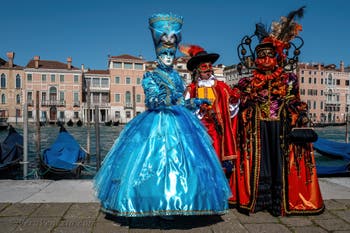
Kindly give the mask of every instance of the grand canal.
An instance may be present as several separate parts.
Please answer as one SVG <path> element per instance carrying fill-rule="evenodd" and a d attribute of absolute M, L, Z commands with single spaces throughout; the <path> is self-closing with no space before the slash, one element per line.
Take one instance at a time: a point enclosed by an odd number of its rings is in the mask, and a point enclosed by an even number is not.
<path fill-rule="evenodd" d="M 28 179 L 35 179 L 39 178 L 39 172 L 37 168 L 38 161 L 38 157 L 34 138 L 36 138 L 36 126 L 29 124 L 28 129 L 28 159 L 29 163 L 28 168 Z M 101 159 L 103 159 L 124 127 L 123 125 L 115 126 L 106 126 L 100 123 L 99 127 L 100 133 L 100 151 Z M 89 179 L 93 177 L 96 171 L 96 137 L 94 125 L 90 125 L 90 153 L 91 157 L 90 161 L 82 172 L 81 179 Z M 342 126 L 336 127 L 314 128 L 320 137 L 345 143 L 346 127 Z M 53 143 L 58 135 L 59 131 L 59 127 L 55 125 L 48 125 L 40 128 L 40 133 L 41 137 L 40 144 L 40 148 L 41 152 Z M 68 132 L 71 133 L 81 146 L 85 149 L 87 149 L 87 142 L 88 128 L 85 126 L 80 127 L 74 126 L 71 127 L 65 126 Z M 17 131 L 23 135 L 23 126 L 20 124 L 11 124 Z M 0 132 L 0 141 L 2 141 L 6 138 L 8 131 L 4 130 Z M 15 179 L 23 179 L 23 174 L 21 172 Z M 318 158 L 316 153 L 316 159 Z"/>

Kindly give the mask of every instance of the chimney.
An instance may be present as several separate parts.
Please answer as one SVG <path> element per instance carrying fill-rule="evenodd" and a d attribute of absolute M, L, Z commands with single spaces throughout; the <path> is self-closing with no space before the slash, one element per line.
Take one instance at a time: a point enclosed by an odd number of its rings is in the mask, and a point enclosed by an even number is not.
<path fill-rule="evenodd" d="M 9 68 L 12 68 L 14 66 L 13 62 L 15 53 L 13 52 L 7 52 L 7 56 L 9 65 Z"/>
<path fill-rule="evenodd" d="M 342 61 L 340 61 L 340 72 L 344 72 L 344 62 Z"/>
<path fill-rule="evenodd" d="M 83 73 L 85 71 L 84 64 L 81 64 L 81 69 Z"/>
<path fill-rule="evenodd" d="M 72 59 L 73 58 L 69 57 L 67 59 L 67 68 L 70 69 L 72 68 L 72 63 L 71 65 L 72 61 Z"/>
<path fill-rule="evenodd" d="M 35 68 L 38 69 L 39 68 L 39 64 L 40 56 L 34 56 L 34 60 Z"/>

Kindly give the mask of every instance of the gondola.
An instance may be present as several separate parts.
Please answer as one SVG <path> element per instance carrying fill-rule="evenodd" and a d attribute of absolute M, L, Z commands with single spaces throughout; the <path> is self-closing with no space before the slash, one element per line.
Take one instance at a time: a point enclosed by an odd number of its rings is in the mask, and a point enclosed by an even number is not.
<path fill-rule="evenodd" d="M 120 123 L 118 119 L 117 121 L 113 122 L 113 126 L 119 126 Z"/>
<path fill-rule="evenodd" d="M 52 179 L 56 180 L 60 179 L 79 178 L 87 153 L 79 144 L 72 135 L 68 133 L 66 129 L 62 125 L 60 128 L 59 134 L 54 143 L 48 148 L 44 150 L 39 159 L 40 173 L 43 178 Z"/>
<path fill-rule="evenodd" d="M 0 118 L 0 130 L 6 130 L 7 129 L 9 125 L 7 121 L 7 118 L 1 117 Z"/>
<path fill-rule="evenodd" d="M 5 140 L 1 143 L 0 160 L 0 177 L 3 178 L 11 178 L 15 176 L 17 174 L 20 167 L 20 163 L 23 159 L 23 136 L 21 135 L 10 125 L 8 135 Z"/>
<path fill-rule="evenodd" d="M 70 127 L 74 125 L 72 124 L 74 124 L 72 120 L 71 119 L 67 122 L 67 126 L 71 126 Z"/>
<path fill-rule="evenodd" d="M 80 127 L 83 125 L 83 122 L 79 119 L 76 123 L 77 126 Z"/>
<path fill-rule="evenodd" d="M 330 176 L 350 176 L 350 144 L 334 141 L 322 138 L 318 138 L 318 140 L 312 144 L 316 152 L 315 157 L 316 161 L 317 175 L 325 177 Z"/>
<path fill-rule="evenodd" d="M 112 120 L 108 121 L 106 121 L 105 124 L 105 126 L 111 126 L 112 124 Z"/>

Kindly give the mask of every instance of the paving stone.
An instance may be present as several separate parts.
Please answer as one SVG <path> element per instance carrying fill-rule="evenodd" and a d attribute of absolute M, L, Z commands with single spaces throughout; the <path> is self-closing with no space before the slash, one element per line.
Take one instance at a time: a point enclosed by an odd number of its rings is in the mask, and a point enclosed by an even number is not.
<path fill-rule="evenodd" d="M 70 203 L 43 203 L 40 207 L 36 209 L 32 216 L 36 217 L 40 216 L 51 217 L 59 216 L 63 216 L 72 204 Z"/>
<path fill-rule="evenodd" d="M 326 209 L 331 210 L 338 210 L 347 209 L 347 207 L 345 203 L 338 202 L 335 200 L 326 200 L 324 201 Z"/>
<path fill-rule="evenodd" d="M 221 218 L 225 221 L 231 221 L 233 219 L 237 219 L 237 217 L 238 211 L 235 209 L 231 209 L 228 213 L 221 216 Z"/>
<path fill-rule="evenodd" d="M 29 217 L 31 218 L 27 218 L 21 225 L 23 227 L 30 227 L 47 228 L 53 229 L 58 223 L 60 221 L 60 217 L 50 217 L 52 218 L 45 217 L 47 218 Z"/>
<path fill-rule="evenodd" d="M 129 232 L 129 228 L 124 226 L 125 227 L 118 225 L 120 224 L 115 223 L 111 221 L 109 222 L 98 222 L 94 225 L 93 229 L 93 233 L 127 233 Z"/>
<path fill-rule="evenodd" d="M 231 232 L 238 233 L 248 233 L 247 229 L 236 219 L 234 220 L 222 222 L 219 222 L 215 224 L 211 227 L 215 233 L 227 233 Z"/>
<path fill-rule="evenodd" d="M 135 229 L 129 229 L 129 233 L 161 233 L 161 230 L 159 229 L 143 229 L 137 228 Z"/>
<path fill-rule="evenodd" d="M 51 233 L 88 233 L 92 231 L 92 228 L 80 227 L 58 227 L 54 229 Z M 31 233 L 33 233 L 32 231 Z"/>
<path fill-rule="evenodd" d="M 78 227 L 85 228 L 92 228 L 92 225 L 93 227 L 95 221 L 90 219 L 83 219 L 77 218 L 75 219 L 72 218 L 68 219 L 63 219 L 63 220 L 59 222 L 58 227 L 65 228 L 70 228 L 68 227 L 75 228 L 80 228 Z"/>
<path fill-rule="evenodd" d="M 8 206 L 2 211 L 0 212 L 0 216 L 27 216 L 29 215 L 37 209 L 41 204 L 39 203 L 29 203 L 27 204 L 15 203 Z"/>
<path fill-rule="evenodd" d="M 340 219 L 324 219 L 322 220 L 314 220 L 316 224 L 317 224 L 323 228 L 329 231 L 344 230 L 349 230 L 350 232 L 350 224 L 345 222 L 344 220 Z"/>
<path fill-rule="evenodd" d="M 16 224 L 22 224 L 25 220 L 28 217 L 22 216 L 12 216 L 8 217 L 6 216 L 2 216 L 4 217 L 0 217 L 0 221 L 1 225 L 5 223 Z"/>
<path fill-rule="evenodd" d="M 0 230 L 1 228 L 0 232 L 13 232 L 19 225 L 15 223 L 7 222 L 1 222 Z"/>
<path fill-rule="evenodd" d="M 346 209 L 348 210 L 343 210 L 333 211 L 334 215 L 335 214 L 341 218 L 349 223 L 350 223 L 350 209 Z"/>
<path fill-rule="evenodd" d="M 315 220 L 330 219 L 334 219 L 338 217 L 330 211 L 326 209 L 322 214 L 316 215 L 311 215 L 307 217 L 310 219 Z"/>
<path fill-rule="evenodd" d="M 293 232 L 291 231 L 285 226 L 281 224 L 265 223 L 267 224 L 244 224 L 244 227 L 247 228 L 250 233 L 289 233 Z"/>
<path fill-rule="evenodd" d="M 64 216 L 65 219 L 72 218 L 91 218 L 95 219 L 98 215 L 100 211 L 100 205 L 97 203 L 75 203 L 77 204 L 72 204 Z"/>
<path fill-rule="evenodd" d="M 301 227 L 295 227 L 291 229 L 296 233 L 327 233 L 327 231 L 317 226 L 305 226 Z"/>
<path fill-rule="evenodd" d="M 282 224 L 289 226 L 299 227 L 300 226 L 306 226 L 313 225 L 313 222 L 309 219 L 306 217 L 295 216 L 291 216 L 289 217 L 280 217 L 279 219 Z"/>
<path fill-rule="evenodd" d="M 350 209 L 350 199 L 337 199 L 334 201 L 345 204 L 346 206 L 346 207 Z"/>
<path fill-rule="evenodd" d="M 9 203 L 0 203 L 0 212 L 8 206 L 12 204 Z"/>
<path fill-rule="evenodd" d="M 258 212 L 256 213 L 248 215 L 250 216 L 239 213 L 236 214 L 236 217 L 237 215 L 239 221 L 243 223 L 278 223 L 278 218 L 275 217 L 270 214 L 271 213 L 265 212 Z"/>
<path fill-rule="evenodd" d="M 50 228 L 45 227 L 31 226 L 20 226 L 12 233 L 50 233 L 52 229 Z"/>

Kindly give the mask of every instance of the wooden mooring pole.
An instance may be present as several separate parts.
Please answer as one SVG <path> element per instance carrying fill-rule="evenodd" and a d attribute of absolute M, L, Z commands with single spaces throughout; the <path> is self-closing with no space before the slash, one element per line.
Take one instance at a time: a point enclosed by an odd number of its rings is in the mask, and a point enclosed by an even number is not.
<path fill-rule="evenodd" d="M 37 156 L 38 160 L 40 158 L 41 148 L 41 140 L 40 123 L 40 114 L 39 107 L 40 109 L 39 102 L 39 97 L 40 99 L 39 91 L 37 91 L 36 94 L 36 146 Z"/>
<path fill-rule="evenodd" d="M 95 109 L 95 115 L 94 119 L 95 123 L 95 129 L 96 147 L 96 170 L 98 171 L 100 168 L 101 163 L 100 146 L 100 136 L 99 119 L 99 108 L 96 104 Z"/>
<path fill-rule="evenodd" d="M 23 112 L 23 178 L 26 179 L 27 179 L 28 169 L 28 106 L 27 102 L 25 102 Z"/>

